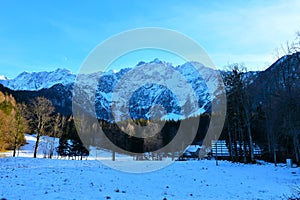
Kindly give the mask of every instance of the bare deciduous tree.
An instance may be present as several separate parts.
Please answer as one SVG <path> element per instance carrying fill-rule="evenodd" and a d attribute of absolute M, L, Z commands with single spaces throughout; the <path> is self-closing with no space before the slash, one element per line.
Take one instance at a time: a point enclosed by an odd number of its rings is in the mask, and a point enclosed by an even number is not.
<path fill-rule="evenodd" d="M 50 126 L 51 125 L 52 117 L 54 110 L 54 106 L 53 108 L 52 102 L 44 97 L 37 97 L 36 99 L 32 101 L 30 106 L 29 107 L 29 111 L 28 116 L 30 120 L 30 124 L 33 129 L 36 133 L 36 137 L 37 137 L 35 146 L 34 151 L 34 158 L 38 157 L 37 156 L 39 143 L 40 141 L 40 136 L 45 135 L 45 134 L 47 130 Z"/>
<path fill-rule="evenodd" d="M 49 145 L 47 145 L 49 149 L 48 150 L 48 158 L 50 158 L 50 160 L 53 156 L 55 148 L 55 139 L 61 137 L 63 132 L 63 128 L 65 127 L 66 119 L 63 115 L 62 117 L 59 113 L 54 116 L 53 127 L 52 133 L 51 136 L 53 137 L 48 140 Z"/>

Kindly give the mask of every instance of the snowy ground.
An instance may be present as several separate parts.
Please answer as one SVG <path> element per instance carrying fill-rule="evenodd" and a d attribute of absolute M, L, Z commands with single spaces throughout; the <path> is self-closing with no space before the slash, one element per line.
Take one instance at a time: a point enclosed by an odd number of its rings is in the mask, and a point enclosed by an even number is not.
<path fill-rule="evenodd" d="M 20 147 L 20 148 L 17 152 L 17 156 L 22 157 L 33 157 L 33 154 L 36 141 L 36 135 L 25 134 L 26 143 L 28 143 L 25 145 Z M 46 155 L 48 154 L 48 150 L 47 147 L 51 144 L 49 143 L 53 143 L 54 147 L 54 148 L 58 146 L 59 142 L 59 139 L 46 136 L 41 136 L 38 151 L 38 157 L 43 158 L 45 153 Z M 0 157 L 10 157 L 14 154 L 13 153 L 12 151 L 8 151 L 6 152 L 0 153 Z M 58 152 L 54 151 L 54 157 L 57 157 L 57 153 Z"/>
<path fill-rule="evenodd" d="M 285 166 L 275 167 L 271 164 L 257 165 L 253 165 L 233 164 L 228 162 L 222 161 L 219 166 L 215 166 L 215 162 L 206 160 L 200 161 L 176 162 L 168 167 L 158 171 L 144 174 L 131 174 L 113 170 L 103 165 L 98 161 L 87 160 L 83 161 L 69 160 L 56 160 L 44 159 L 22 158 L 0 158 L 0 198 L 4 198 L 8 200 L 23 199 L 136 199 L 235 199 L 280 199 L 286 196 L 290 196 L 293 192 L 292 188 L 300 184 L 300 172 L 299 168 L 286 168 Z M 148 162 L 146 161 L 136 161 L 139 162 Z"/>
<path fill-rule="evenodd" d="M 38 151 L 37 157 L 40 158 L 48 157 L 49 151 L 49 146 L 52 142 L 54 146 L 53 158 L 58 158 L 58 155 L 55 149 L 59 144 L 59 138 L 54 138 L 46 136 L 41 136 Z M 22 146 L 17 152 L 17 157 L 28 157 L 32 158 L 34 153 L 34 149 L 36 141 L 36 135 L 25 134 L 26 144 L 27 145 Z M 107 160 L 111 160 L 112 154 L 110 151 L 100 150 L 96 150 L 92 147 L 90 150 L 90 155 L 87 159 Z M 8 151 L 6 152 L 0 152 L 0 158 L 3 157 L 12 157 L 13 153 L 12 151 Z M 127 160 L 131 160 L 134 158 L 124 155 L 120 154 L 115 154 L 118 159 Z"/>
<path fill-rule="evenodd" d="M 283 164 L 277 167 L 272 164 L 265 163 L 261 165 L 247 165 L 220 161 L 217 167 L 214 160 L 187 161 L 177 162 L 161 170 L 149 173 L 133 174 L 121 172 L 110 168 L 98 161 L 94 160 L 85 160 L 81 161 L 77 160 L 43 159 L 43 144 L 39 151 L 39 159 L 33 159 L 33 149 L 35 142 L 35 137 L 31 135 L 26 135 L 28 144 L 22 147 L 17 158 L 9 157 L 12 152 L 7 152 L 1 155 L 7 158 L 0 158 L 0 198 L 9 200 L 24 199 L 42 199 L 46 200 L 51 199 L 65 199 L 69 200 L 78 199 L 126 199 L 162 199 L 181 199 L 285 199 L 294 193 L 293 188 L 300 186 L 300 168 L 288 168 Z M 107 164 L 108 161 L 112 165 L 120 165 L 130 169 L 140 169 L 143 167 L 145 171 L 153 165 L 161 161 L 133 161 L 131 157 L 119 155 L 116 162 L 110 161 L 111 157 L 111 153 L 106 151 L 93 152 L 93 156 Z M 54 139 L 43 137 L 42 143 Z M 54 144 L 59 144 L 56 138 Z"/>

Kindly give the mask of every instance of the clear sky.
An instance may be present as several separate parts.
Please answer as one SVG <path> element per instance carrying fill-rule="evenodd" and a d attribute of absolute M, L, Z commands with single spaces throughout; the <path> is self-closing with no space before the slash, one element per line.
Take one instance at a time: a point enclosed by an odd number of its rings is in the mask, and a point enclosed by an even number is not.
<path fill-rule="evenodd" d="M 23 71 L 51 71 L 57 68 L 66 68 L 71 70 L 75 73 L 79 70 L 80 66 L 89 53 L 100 43 L 111 36 L 130 29 L 145 27 L 159 27 L 171 29 L 181 32 L 198 42 L 206 51 L 219 68 L 234 62 L 242 62 L 251 70 L 262 70 L 276 60 L 273 54 L 275 48 L 279 47 L 288 40 L 292 40 L 295 36 L 295 32 L 300 30 L 300 0 L 264 0 L 216 1 L 193 0 L 188 1 L 176 0 L 127 1 L 107 0 L 84 1 L 74 0 L 48 0 L 42 1 L 0 0 L 0 73 L 12 79 Z M 151 61 L 147 57 L 140 60 Z"/>

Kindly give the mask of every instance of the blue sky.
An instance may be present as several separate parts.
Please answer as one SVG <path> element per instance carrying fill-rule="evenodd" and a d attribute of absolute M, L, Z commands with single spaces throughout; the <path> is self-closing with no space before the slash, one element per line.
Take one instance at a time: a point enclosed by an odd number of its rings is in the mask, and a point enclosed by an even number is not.
<path fill-rule="evenodd" d="M 288 40 L 292 40 L 295 36 L 295 32 L 300 30 L 300 1 L 296 0 L 236 1 L 207 1 L 195 0 L 187 1 L 175 0 L 163 1 L 159 0 L 145 1 L 140 0 L 134 1 L 81 1 L 77 0 L 53 1 L 32 1 L 0 0 L 0 73 L 12 79 L 23 71 L 50 71 L 59 68 L 67 68 L 76 73 L 87 56 L 97 45 L 113 35 L 130 29 L 146 27 L 161 27 L 176 30 L 190 37 L 199 43 L 206 51 L 217 67 L 221 68 L 232 62 L 242 62 L 250 70 L 263 70 L 276 60 L 273 54 L 275 48 L 279 47 Z M 132 62 L 124 63 L 125 67 L 137 61 L 133 60 Z M 136 59 L 150 61 L 149 57 Z"/>

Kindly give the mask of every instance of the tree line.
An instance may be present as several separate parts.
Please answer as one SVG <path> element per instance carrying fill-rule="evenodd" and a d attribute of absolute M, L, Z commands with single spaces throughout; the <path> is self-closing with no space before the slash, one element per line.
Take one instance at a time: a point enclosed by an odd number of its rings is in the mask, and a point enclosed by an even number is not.
<path fill-rule="evenodd" d="M 27 143 L 26 142 L 24 134 L 29 133 L 34 134 L 36 140 L 33 151 L 33 156 L 35 159 L 38 155 L 42 135 L 48 137 L 47 141 L 44 141 L 43 151 L 44 157 L 51 158 L 53 157 L 55 151 L 62 157 L 75 158 L 77 157 L 81 159 L 89 154 L 87 150 L 82 143 L 77 133 L 74 125 L 74 121 L 72 116 L 67 117 L 63 116 L 59 113 L 56 113 L 52 102 L 44 97 L 38 97 L 34 99 L 27 105 L 23 103 L 17 103 L 12 95 L 4 94 L 0 91 L 0 151 L 12 150 L 14 158 L 15 157 L 19 148 Z M 59 146 L 56 148 L 55 139 L 59 137 Z"/>
<path fill-rule="evenodd" d="M 253 151 L 253 141 L 260 145 L 263 151 L 262 159 L 276 163 L 279 162 L 285 162 L 286 157 L 293 159 L 295 163 L 300 164 L 300 104 L 299 100 L 300 94 L 300 35 L 298 32 L 296 40 L 281 47 L 282 57 L 277 50 L 278 60 L 267 70 L 260 73 L 253 84 L 247 80 L 248 73 L 245 67 L 241 64 L 233 64 L 228 66 L 230 70 L 223 74 L 224 83 L 226 87 L 227 99 L 227 107 L 226 120 L 221 138 L 226 139 L 230 153 L 230 159 L 234 161 L 251 162 L 255 162 Z"/>

